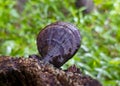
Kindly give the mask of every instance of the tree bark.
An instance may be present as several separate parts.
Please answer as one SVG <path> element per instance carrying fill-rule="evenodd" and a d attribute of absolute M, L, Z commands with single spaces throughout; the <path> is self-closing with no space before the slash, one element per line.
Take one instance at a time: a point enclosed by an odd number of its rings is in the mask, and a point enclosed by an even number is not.
<path fill-rule="evenodd" d="M 14 58 L 1 56 L 0 59 L 0 86 L 103 86 L 96 80 L 91 78 L 91 77 L 84 75 L 74 66 L 72 66 L 65 71 L 57 68 L 53 67 L 53 65 L 49 64 L 45 64 L 42 62 L 32 58 Z"/>

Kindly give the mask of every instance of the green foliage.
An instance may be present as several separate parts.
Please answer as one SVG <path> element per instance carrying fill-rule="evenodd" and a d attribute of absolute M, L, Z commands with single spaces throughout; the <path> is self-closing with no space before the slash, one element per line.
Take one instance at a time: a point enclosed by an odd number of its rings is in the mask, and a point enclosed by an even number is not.
<path fill-rule="evenodd" d="M 78 52 L 74 57 L 74 58 L 68 61 L 63 67 L 64 69 L 72 64 L 76 64 L 84 73 L 96 78 L 105 86 L 120 86 L 120 70 L 119 72 L 120 66 L 120 28 L 119 30 L 120 24 L 119 25 L 120 19 L 120 1 L 118 0 L 94 0 L 95 6 L 95 7 L 94 11 L 90 14 L 86 15 L 82 15 L 81 10 L 82 12 L 82 8 L 80 9 L 76 9 L 75 4 L 74 5 L 75 0 L 63 0 L 27 0 L 27 2 L 22 6 L 24 10 L 20 10 L 16 7 L 18 6 L 18 1 L 16 0 L 0 0 L 0 55 L 21 56 L 27 56 L 31 54 L 35 54 L 38 53 L 36 45 L 36 37 L 40 30 L 50 23 L 57 21 L 63 21 L 72 23 L 76 25 L 79 29 L 81 33 L 82 37 L 82 43 L 81 47 Z"/>

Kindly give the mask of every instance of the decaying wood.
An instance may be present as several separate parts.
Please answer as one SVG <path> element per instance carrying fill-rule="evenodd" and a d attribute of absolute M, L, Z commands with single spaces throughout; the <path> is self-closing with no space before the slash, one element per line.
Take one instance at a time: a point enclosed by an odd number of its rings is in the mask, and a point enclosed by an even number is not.
<path fill-rule="evenodd" d="M 83 75 L 78 69 L 73 66 L 69 68 L 67 69 L 69 70 L 64 71 L 60 69 L 53 67 L 53 65 L 49 64 L 45 64 L 42 62 L 32 58 L 15 58 L 5 57 L 1 56 L 0 59 L 0 86 L 103 86 L 96 80 L 91 78 L 91 77 Z"/>

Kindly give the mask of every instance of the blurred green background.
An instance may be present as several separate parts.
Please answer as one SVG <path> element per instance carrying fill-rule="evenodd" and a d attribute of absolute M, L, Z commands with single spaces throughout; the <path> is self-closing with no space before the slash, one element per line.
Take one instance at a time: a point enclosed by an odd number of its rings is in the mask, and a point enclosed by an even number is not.
<path fill-rule="evenodd" d="M 38 54 L 37 48 L 36 45 L 36 38 L 39 31 L 47 25 L 53 22 L 59 21 L 63 21 L 72 23 L 76 25 L 79 29 L 82 36 L 82 43 L 81 47 L 75 56 L 65 64 L 62 68 L 64 68 L 64 69 L 73 64 L 76 64 L 84 73 L 93 77 L 94 78 L 98 79 L 103 85 L 104 86 L 120 86 L 120 0 L 94 0 L 94 10 L 90 14 L 86 15 L 83 16 L 82 12 L 82 8 L 78 10 L 75 6 L 75 0 L 21 0 L 27 2 L 21 3 L 16 0 L 0 0 L 0 55 L 20 57 L 18 56 L 24 56 L 26 57 L 31 54 Z"/>

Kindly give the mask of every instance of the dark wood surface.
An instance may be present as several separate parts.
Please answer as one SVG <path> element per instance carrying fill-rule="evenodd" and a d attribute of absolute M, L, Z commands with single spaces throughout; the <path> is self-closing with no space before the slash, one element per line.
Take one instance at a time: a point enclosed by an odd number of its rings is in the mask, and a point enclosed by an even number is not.
<path fill-rule="evenodd" d="M 45 64 L 42 62 L 32 58 L 16 58 L 6 57 L 1 56 L 0 59 L 0 86 L 103 86 L 96 80 L 91 78 L 91 77 L 84 75 L 80 72 L 79 73 L 78 69 L 74 67 L 76 66 L 72 66 L 65 71 L 54 67 L 50 64 Z M 74 71 L 75 70 L 77 71 Z"/>

